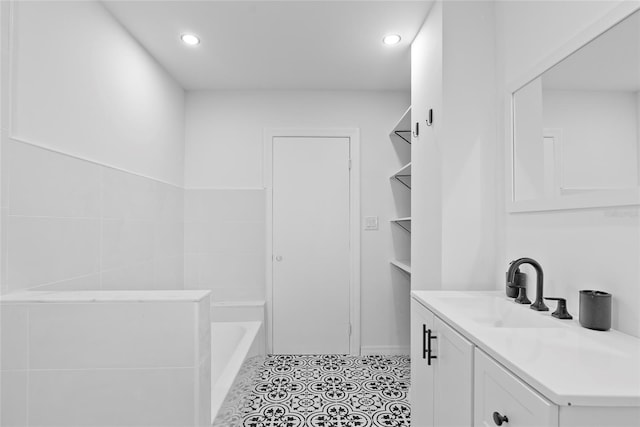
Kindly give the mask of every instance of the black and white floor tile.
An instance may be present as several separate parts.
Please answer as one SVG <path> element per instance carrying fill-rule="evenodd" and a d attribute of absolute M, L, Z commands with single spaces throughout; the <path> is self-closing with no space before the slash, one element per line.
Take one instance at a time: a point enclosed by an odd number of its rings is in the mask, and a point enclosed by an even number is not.
<path fill-rule="evenodd" d="M 214 426 L 236 427 L 398 427 L 410 425 L 410 408 L 407 396 L 410 376 L 410 361 L 408 356 L 364 356 L 360 357 L 337 355 L 272 355 L 267 357 L 255 368 L 253 381 L 244 379 L 241 390 L 235 392 L 244 395 L 231 406 L 225 405 Z"/>

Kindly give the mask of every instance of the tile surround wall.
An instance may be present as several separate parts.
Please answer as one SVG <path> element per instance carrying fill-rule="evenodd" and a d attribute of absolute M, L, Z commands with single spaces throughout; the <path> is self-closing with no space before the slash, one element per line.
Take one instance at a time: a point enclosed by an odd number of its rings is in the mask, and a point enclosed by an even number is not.
<path fill-rule="evenodd" d="M 184 280 L 184 228 L 183 224 L 184 190 L 176 186 L 79 159 L 18 141 L 10 140 L 3 146 L 2 167 L 3 185 L 1 209 L 2 219 L 2 293 L 24 290 L 105 289 L 182 289 Z"/>
<path fill-rule="evenodd" d="M 144 426 L 210 426 L 211 383 L 210 301 L 207 296 L 198 301 L 127 301 L 91 302 L 85 301 L 54 303 L 26 302 L 0 304 L 0 333 L 2 337 L 0 372 L 0 426 Z"/>
<path fill-rule="evenodd" d="M 263 189 L 186 189 L 185 194 L 185 289 L 206 289 L 212 291 L 212 301 L 231 301 L 264 300 L 265 274 L 265 193 Z"/>

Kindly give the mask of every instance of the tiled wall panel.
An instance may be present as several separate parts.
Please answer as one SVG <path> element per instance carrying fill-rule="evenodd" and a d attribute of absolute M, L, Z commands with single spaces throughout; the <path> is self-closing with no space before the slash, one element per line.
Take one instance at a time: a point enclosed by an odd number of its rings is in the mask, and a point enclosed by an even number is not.
<path fill-rule="evenodd" d="M 192 190 L 186 189 L 185 194 L 185 223 L 184 234 L 185 264 L 185 287 L 189 289 L 207 289 L 212 291 L 212 301 L 264 300 L 265 274 L 265 192 L 261 189 L 220 189 Z"/>
<path fill-rule="evenodd" d="M 175 186 L 80 159 L 14 140 L 8 140 L 3 147 L 3 192 L 1 213 L 2 225 L 1 259 L 2 265 L 1 292 L 6 293 L 23 290 L 86 290 L 106 289 L 111 290 L 184 289 L 184 189 Z"/>
<path fill-rule="evenodd" d="M 79 301 L 34 301 L 14 302 L 0 301 L 1 364 L 0 369 L 0 426 L 201 426 L 210 425 L 211 380 L 210 301 L 208 295 L 192 301 L 176 301 L 152 290 L 148 297 L 141 293 L 133 300 L 100 299 L 106 293 L 84 294 Z M 154 297 L 167 298 L 155 302 Z"/>

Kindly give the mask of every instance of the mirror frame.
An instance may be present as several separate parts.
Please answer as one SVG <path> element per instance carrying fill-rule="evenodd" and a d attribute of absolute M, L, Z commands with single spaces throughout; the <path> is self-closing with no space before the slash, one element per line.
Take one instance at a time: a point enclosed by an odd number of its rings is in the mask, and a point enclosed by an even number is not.
<path fill-rule="evenodd" d="M 505 120 L 506 126 L 505 143 L 506 147 L 505 154 L 506 210 L 510 213 L 561 210 L 603 207 L 640 205 L 640 186 L 636 188 L 610 190 L 589 194 L 582 194 L 544 199 L 520 200 L 515 200 L 514 169 L 514 147 L 515 143 L 514 122 L 514 93 L 563 60 L 631 15 L 640 10 L 640 3 L 634 2 L 623 2 L 598 21 L 588 27 L 541 61 L 533 68 L 507 86 L 507 91 L 505 99 Z"/>

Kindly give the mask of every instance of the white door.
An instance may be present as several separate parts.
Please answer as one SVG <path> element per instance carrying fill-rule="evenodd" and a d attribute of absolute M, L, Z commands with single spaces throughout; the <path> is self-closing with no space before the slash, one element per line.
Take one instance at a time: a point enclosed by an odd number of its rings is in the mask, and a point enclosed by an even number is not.
<path fill-rule="evenodd" d="M 273 137 L 272 187 L 273 191 L 272 219 L 273 287 L 272 321 L 273 325 L 273 352 L 277 354 L 349 354 L 349 288 L 350 284 L 349 169 L 349 138 L 323 137 Z"/>

